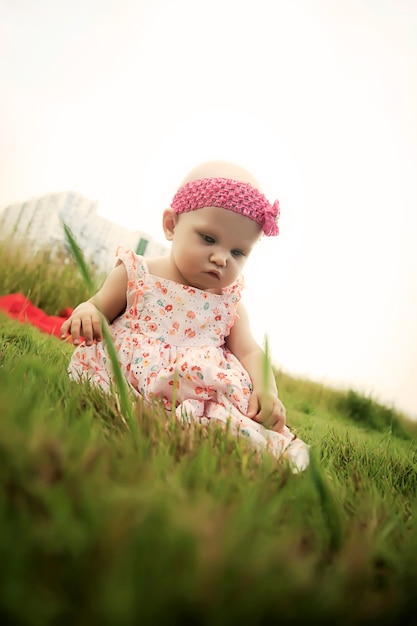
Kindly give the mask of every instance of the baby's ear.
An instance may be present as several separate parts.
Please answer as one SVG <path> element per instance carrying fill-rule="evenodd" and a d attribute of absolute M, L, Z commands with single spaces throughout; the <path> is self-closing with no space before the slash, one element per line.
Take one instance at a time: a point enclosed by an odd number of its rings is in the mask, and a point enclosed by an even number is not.
<path fill-rule="evenodd" d="M 171 241 L 173 238 L 175 227 L 178 220 L 178 216 L 172 208 L 169 208 L 164 211 L 163 216 L 163 229 L 167 240 Z"/>

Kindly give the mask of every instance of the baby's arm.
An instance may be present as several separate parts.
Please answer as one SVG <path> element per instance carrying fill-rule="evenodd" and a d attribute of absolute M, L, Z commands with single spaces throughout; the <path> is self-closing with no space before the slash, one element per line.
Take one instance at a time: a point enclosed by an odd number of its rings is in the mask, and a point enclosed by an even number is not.
<path fill-rule="evenodd" d="M 278 391 L 272 369 L 269 364 L 264 365 L 266 357 L 264 352 L 256 342 L 251 332 L 248 315 L 243 305 L 239 303 L 237 311 L 239 317 L 235 320 L 230 333 L 226 340 L 226 344 L 229 349 L 239 360 L 248 373 L 252 381 L 253 391 L 249 403 L 247 416 L 260 423 L 269 429 L 280 432 L 286 424 L 286 413 L 285 408 L 278 396 Z"/>
<path fill-rule="evenodd" d="M 80 343 L 80 336 L 83 336 L 87 345 L 91 345 L 93 340 L 102 341 L 102 322 L 101 313 L 110 323 L 125 310 L 126 306 L 127 274 L 124 264 L 120 262 L 112 271 L 106 279 L 100 290 L 91 298 L 87 301 L 80 304 L 75 308 L 69 319 L 65 321 L 61 327 L 61 338 L 65 338 L 69 332 L 72 336 L 74 346 Z"/>

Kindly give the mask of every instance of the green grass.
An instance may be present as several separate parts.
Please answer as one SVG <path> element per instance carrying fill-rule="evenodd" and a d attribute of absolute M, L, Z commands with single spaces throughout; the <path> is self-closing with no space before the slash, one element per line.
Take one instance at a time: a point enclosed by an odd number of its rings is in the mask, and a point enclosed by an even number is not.
<path fill-rule="evenodd" d="M 141 623 L 264 624 L 412 624 L 417 622 L 417 461 L 416 426 L 398 413 L 352 391 L 342 392 L 276 372 L 281 396 L 286 406 L 289 425 L 311 446 L 312 464 L 306 472 L 296 475 L 269 457 L 261 457 L 220 431 L 178 426 L 156 406 L 152 412 L 137 407 L 134 423 L 126 423 L 115 399 L 85 385 L 71 383 L 65 373 L 72 347 L 0 315 L 0 623 L 33 625 L 78 624 L 127 625 Z M 0 248 L 0 294 L 21 291 L 52 315 L 86 297 L 88 292 L 74 263 L 55 263 L 44 253 L 32 259 L 4 246 Z"/>

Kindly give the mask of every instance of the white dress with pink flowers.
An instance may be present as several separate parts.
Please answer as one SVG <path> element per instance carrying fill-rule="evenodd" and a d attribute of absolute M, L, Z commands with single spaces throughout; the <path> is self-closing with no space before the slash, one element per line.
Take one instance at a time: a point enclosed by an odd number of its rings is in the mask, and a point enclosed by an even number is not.
<path fill-rule="evenodd" d="M 116 258 L 126 266 L 128 281 L 126 311 L 110 324 L 121 367 L 133 391 L 149 402 L 159 398 L 167 412 L 171 413 L 173 397 L 176 403 L 175 414 L 181 420 L 196 420 L 206 425 L 215 419 L 225 424 L 229 421 L 229 431 L 246 439 L 257 448 L 270 450 L 278 459 L 283 454 L 298 471 L 308 466 L 308 446 L 293 435 L 286 426 L 284 433 L 277 433 L 266 429 L 246 416 L 251 390 L 251 379 L 236 357 L 225 347 L 224 342 L 234 321 L 243 283 L 242 277 L 218 295 L 151 275 L 148 270 L 145 259 L 132 252 L 119 248 Z M 86 379 L 108 391 L 113 382 L 110 361 L 102 341 L 88 347 L 83 343 L 74 350 L 69 367 L 70 376 L 75 380 Z"/>

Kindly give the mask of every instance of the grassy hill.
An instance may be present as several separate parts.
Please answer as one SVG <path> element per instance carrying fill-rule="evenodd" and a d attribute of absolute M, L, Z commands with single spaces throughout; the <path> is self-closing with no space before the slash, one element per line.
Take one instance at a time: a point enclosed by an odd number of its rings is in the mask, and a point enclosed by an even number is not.
<path fill-rule="evenodd" d="M 72 347 L 0 315 L 0 624 L 174 624 L 186 622 L 208 624 L 328 624 L 413 624 L 417 622 L 417 460 L 416 426 L 394 411 L 354 392 L 340 392 L 276 372 L 281 397 L 287 407 L 288 423 L 311 447 L 311 467 L 297 476 L 268 456 L 261 457 L 221 432 L 182 427 L 166 418 L 158 406 L 152 411 L 137 410 L 133 420 L 126 420 L 115 399 L 85 385 L 71 384 L 65 372 Z M 88 293 L 73 263 L 43 252 L 33 257 L 3 244 L 0 250 L 0 294 L 22 292 L 51 315 L 85 298 Z"/>

